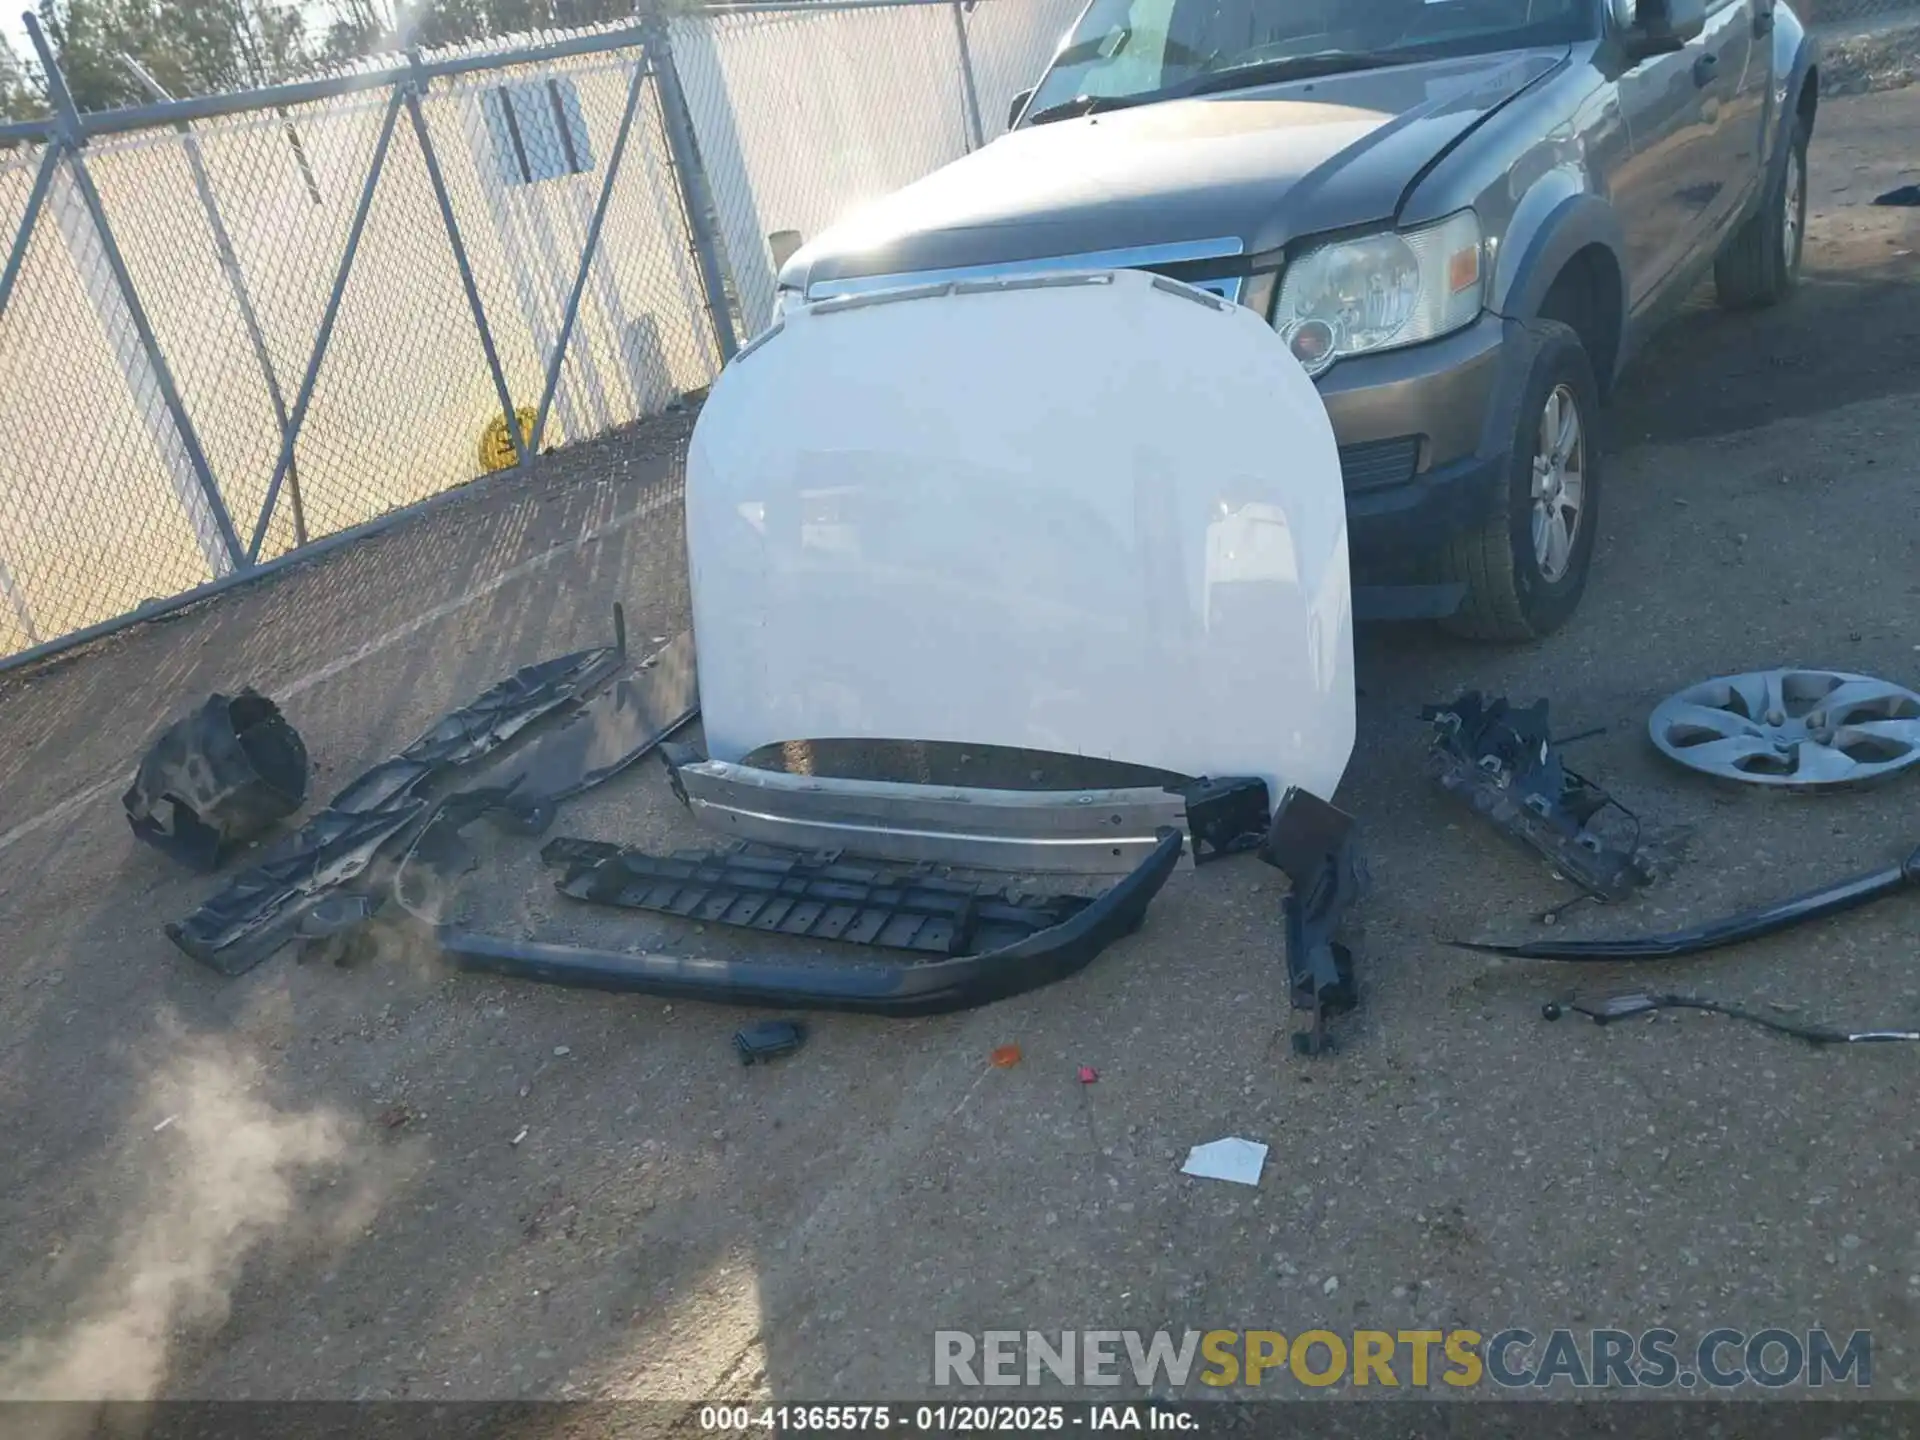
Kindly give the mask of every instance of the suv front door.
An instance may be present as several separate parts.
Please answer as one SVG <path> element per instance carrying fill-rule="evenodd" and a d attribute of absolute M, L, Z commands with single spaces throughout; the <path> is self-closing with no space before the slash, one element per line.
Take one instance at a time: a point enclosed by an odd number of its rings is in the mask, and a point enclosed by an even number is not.
<path fill-rule="evenodd" d="M 1770 45 L 1756 40 L 1757 0 L 1713 0 L 1709 7 L 1706 31 L 1702 38 L 1706 56 L 1712 57 L 1710 82 L 1702 88 L 1703 108 L 1712 115 L 1713 132 L 1703 138 L 1697 167 L 1703 184 L 1714 187 L 1704 220 L 1704 243 L 1719 244 L 1742 214 L 1761 180 L 1761 160 L 1771 55 Z"/>
<path fill-rule="evenodd" d="M 1749 137 L 1729 122 L 1754 49 L 1751 0 L 1720 0 L 1711 7 L 1704 33 L 1676 51 L 1647 58 L 1622 73 L 1617 82 L 1622 117 L 1632 151 L 1616 176 L 1613 200 L 1624 229 L 1629 262 L 1631 303 L 1636 312 L 1660 295 L 1675 271 L 1707 249 L 1724 216 L 1745 199 L 1747 192 L 1735 157 L 1758 142 L 1757 121 Z"/>

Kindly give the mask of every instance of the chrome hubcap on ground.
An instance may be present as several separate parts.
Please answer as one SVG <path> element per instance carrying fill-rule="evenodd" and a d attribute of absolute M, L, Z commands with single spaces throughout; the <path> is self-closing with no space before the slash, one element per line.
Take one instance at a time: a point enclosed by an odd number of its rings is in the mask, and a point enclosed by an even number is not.
<path fill-rule="evenodd" d="M 1796 149 L 1788 157 L 1782 224 L 1783 228 L 1783 254 L 1790 273 L 1798 264 L 1801 252 L 1806 196 L 1804 166 Z"/>
<path fill-rule="evenodd" d="M 1542 577 L 1551 584 L 1564 578 L 1570 569 L 1584 506 L 1584 436 L 1577 400 L 1569 386 L 1560 385 L 1550 394 L 1543 409 L 1532 467 L 1532 535 L 1535 559 Z"/>
<path fill-rule="evenodd" d="M 1797 789 L 1864 783 L 1905 769 L 1920 761 L 1920 694 L 1872 677 L 1825 671 L 1777 670 L 1718 678 L 1683 690 L 1658 706 L 1649 720 L 1650 737 L 1668 757 L 1698 772 L 1750 783 Z"/>

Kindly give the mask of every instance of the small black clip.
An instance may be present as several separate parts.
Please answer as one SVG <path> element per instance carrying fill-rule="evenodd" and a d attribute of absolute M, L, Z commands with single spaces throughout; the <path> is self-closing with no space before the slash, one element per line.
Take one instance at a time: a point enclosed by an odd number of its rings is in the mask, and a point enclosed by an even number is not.
<path fill-rule="evenodd" d="M 745 1066 L 797 1051 L 806 1041 L 806 1029 L 801 1023 L 787 1020 L 760 1021 L 735 1032 L 734 1043 Z"/>

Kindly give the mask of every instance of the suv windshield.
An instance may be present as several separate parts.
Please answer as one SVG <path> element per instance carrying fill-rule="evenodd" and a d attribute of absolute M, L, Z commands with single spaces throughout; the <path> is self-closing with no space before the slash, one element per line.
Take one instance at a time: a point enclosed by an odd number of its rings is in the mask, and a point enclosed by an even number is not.
<path fill-rule="evenodd" d="M 1036 121 L 1094 110 L 1306 76 L 1585 39 L 1594 21 L 1591 0 L 1094 0 L 1039 85 L 1026 115 Z"/>

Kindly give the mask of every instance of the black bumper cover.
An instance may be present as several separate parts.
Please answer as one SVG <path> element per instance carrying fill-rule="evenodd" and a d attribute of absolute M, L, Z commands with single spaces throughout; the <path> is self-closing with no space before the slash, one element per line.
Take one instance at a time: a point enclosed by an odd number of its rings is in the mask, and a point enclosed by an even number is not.
<path fill-rule="evenodd" d="M 720 960 L 598 950 L 487 935 L 448 926 L 436 927 L 437 946 L 455 968 L 576 988 L 753 1006 L 879 1015 L 900 1018 L 945 1014 L 977 1007 L 1056 983 L 1082 970 L 1106 948 L 1140 927 L 1150 904 L 1176 868 L 1185 841 L 1177 831 L 1162 830 L 1156 847 L 1137 870 L 1066 922 L 995 951 L 932 961 L 800 963 L 776 959 Z"/>

